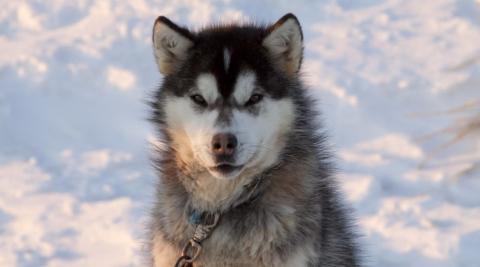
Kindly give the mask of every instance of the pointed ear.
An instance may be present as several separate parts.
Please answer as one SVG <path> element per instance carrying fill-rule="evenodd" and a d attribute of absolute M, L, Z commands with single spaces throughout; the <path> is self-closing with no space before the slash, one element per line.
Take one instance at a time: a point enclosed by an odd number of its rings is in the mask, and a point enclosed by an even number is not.
<path fill-rule="evenodd" d="M 298 72 L 300 68 L 303 56 L 303 36 L 300 24 L 295 15 L 290 13 L 285 15 L 274 24 L 267 29 L 268 33 L 266 37 L 263 40 L 262 44 L 267 49 L 275 64 L 285 71 L 289 74 L 294 74 Z"/>
<path fill-rule="evenodd" d="M 187 57 L 189 50 L 193 45 L 193 38 L 191 33 L 187 30 L 176 25 L 167 18 L 163 16 L 159 16 L 155 21 L 152 35 L 154 52 L 157 64 L 160 72 L 165 75 L 173 73 Z"/>

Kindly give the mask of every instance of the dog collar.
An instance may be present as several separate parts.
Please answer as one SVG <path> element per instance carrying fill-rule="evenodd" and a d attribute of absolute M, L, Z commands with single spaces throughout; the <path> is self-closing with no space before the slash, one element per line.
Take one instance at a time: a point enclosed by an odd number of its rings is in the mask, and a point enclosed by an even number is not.
<path fill-rule="evenodd" d="M 206 217 L 206 212 L 201 212 L 197 210 L 192 210 L 188 219 L 189 224 L 193 225 L 197 225 L 201 224 L 202 220 L 202 218 Z"/>

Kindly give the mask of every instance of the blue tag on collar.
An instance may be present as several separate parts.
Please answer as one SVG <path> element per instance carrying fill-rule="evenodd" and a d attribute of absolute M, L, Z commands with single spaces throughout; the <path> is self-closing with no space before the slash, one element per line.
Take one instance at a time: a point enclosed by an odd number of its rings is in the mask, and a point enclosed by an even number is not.
<path fill-rule="evenodd" d="M 195 225 L 199 225 L 202 221 L 203 213 L 196 210 L 193 210 L 190 215 L 188 220 L 190 224 Z"/>

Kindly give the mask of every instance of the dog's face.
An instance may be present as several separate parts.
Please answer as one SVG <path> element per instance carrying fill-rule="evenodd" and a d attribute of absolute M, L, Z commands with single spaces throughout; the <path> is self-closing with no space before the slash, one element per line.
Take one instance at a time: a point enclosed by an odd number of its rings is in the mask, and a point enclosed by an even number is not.
<path fill-rule="evenodd" d="M 153 38 L 155 55 L 160 72 L 164 74 L 165 78 L 158 101 L 163 124 L 163 129 L 168 135 L 178 159 L 190 173 L 208 172 L 218 178 L 234 178 L 245 172 L 252 174 L 258 173 L 273 165 L 277 160 L 284 146 L 295 116 L 295 109 L 292 97 L 292 80 L 295 79 L 302 59 L 302 35 L 299 23 L 295 17 L 289 13 L 272 26 L 266 28 L 250 26 L 237 27 L 233 26 L 213 28 L 194 33 L 179 27 L 164 17 L 157 19 L 154 27 Z"/>

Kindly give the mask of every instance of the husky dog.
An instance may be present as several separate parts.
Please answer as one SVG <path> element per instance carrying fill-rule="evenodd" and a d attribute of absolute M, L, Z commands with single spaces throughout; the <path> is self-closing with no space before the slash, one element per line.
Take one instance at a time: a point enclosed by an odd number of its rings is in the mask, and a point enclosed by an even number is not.
<path fill-rule="evenodd" d="M 300 23 L 293 14 L 287 14 L 272 25 L 216 25 L 194 32 L 177 25 L 162 15 L 155 22 L 153 32 L 154 55 L 160 72 L 165 76 L 162 84 L 151 102 L 153 109 L 152 119 L 163 145 L 156 153 L 155 163 L 160 177 L 149 232 L 149 252 L 151 256 L 151 266 L 160 267 L 186 266 L 205 267 L 308 267 L 359 266 L 357 249 L 346 210 L 338 197 L 332 175 L 332 164 L 313 108 L 313 104 L 299 78 L 303 54 L 303 37 Z"/>

